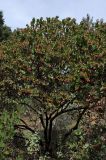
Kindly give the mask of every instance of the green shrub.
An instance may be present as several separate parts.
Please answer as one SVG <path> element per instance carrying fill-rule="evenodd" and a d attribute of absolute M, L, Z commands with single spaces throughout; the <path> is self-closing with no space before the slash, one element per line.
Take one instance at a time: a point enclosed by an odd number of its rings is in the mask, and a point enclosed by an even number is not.
<path fill-rule="evenodd" d="M 14 128 L 14 124 L 18 122 L 17 112 L 16 111 L 11 113 L 7 112 L 8 111 L 4 111 L 1 113 L 0 120 L 0 159 L 2 160 L 2 159 L 4 160 L 6 156 L 7 157 L 8 157 L 12 151 L 11 145 L 13 137 L 15 132 Z"/>

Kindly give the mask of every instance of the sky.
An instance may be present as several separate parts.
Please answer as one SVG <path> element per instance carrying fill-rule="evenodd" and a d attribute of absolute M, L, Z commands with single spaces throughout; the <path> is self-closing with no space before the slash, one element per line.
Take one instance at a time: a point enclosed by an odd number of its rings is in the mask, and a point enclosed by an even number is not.
<path fill-rule="evenodd" d="M 106 20 L 106 0 L 0 0 L 0 10 L 3 11 L 4 18 L 5 20 L 5 24 L 9 26 L 13 29 L 18 28 L 24 28 L 26 25 L 27 23 L 28 25 L 33 17 L 37 18 L 44 17 L 44 18 L 49 17 L 53 17 L 58 16 L 62 19 L 63 18 L 69 17 L 76 18 L 77 22 L 80 22 L 83 17 L 87 17 L 86 16 L 88 13 L 92 18 L 93 16 L 94 22 L 96 19 L 100 19 L 103 18 L 105 22 Z"/>

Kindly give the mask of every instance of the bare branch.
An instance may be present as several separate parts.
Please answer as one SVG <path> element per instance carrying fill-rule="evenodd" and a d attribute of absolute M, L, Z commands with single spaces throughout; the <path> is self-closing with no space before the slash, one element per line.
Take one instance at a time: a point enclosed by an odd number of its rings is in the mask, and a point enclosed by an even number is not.
<path fill-rule="evenodd" d="M 44 120 L 42 115 L 39 116 L 39 117 L 42 125 L 45 130 L 45 125 Z"/>
<path fill-rule="evenodd" d="M 84 109 L 86 109 L 86 107 L 79 107 L 75 108 L 65 109 L 61 110 L 54 115 L 51 119 L 52 119 L 52 121 L 59 116 L 65 113 L 77 110 L 78 111 Z"/>
<path fill-rule="evenodd" d="M 21 121 L 27 126 L 29 125 L 22 119 L 19 120 Z"/>
<path fill-rule="evenodd" d="M 15 130 L 16 129 L 20 128 L 21 129 L 25 129 L 31 131 L 33 133 L 35 133 L 35 131 L 31 128 L 29 126 L 23 125 L 16 125 L 18 124 L 14 125 Z"/>
<path fill-rule="evenodd" d="M 60 107 L 55 110 L 49 115 L 49 118 L 50 120 L 53 115 L 54 114 L 58 112 L 68 101 L 65 100 L 60 106 Z"/>
<path fill-rule="evenodd" d="M 33 98 L 37 101 L 42 104 L 42 100 L 41 102 L 40 97 L 33 96 L 32 98 Z"/>
<path fill-rule="evenodd" d="M 51 113 L 49 117 L 50 120 L 51 118 L 53 115 L 53 114 L 57 114 L 59 111 L 59 109 L 61 113 L 61 110 L 65 110 L 69 105 L 69 104 L 73 104 L 73 103 L 75 99 L 75 96 L 71 101 L 69 100 L 65 100 L 60 104 L 59 108 L 58 108 Z M 64 108 L 63 109 L 63 107 L 64 107 Z"/>
<path fill-rule="evenodd" d="M 88 108 L 87 106 L 86 109 L 85 107 L 81 113 L 80 112 L 77 120 L 77 121 L 74 127 L 73 127 L 66 133 L 65 134 L 62 141 L 65 142 L 69 135 L 71 135 L 72 132 L 78 128 L 80 121 L 81 121 L 84 114 Z"/>
<path fill-rule="evenodd" d="M 35 109 L 30 105 L 24 102 L 23 102 L 19 104 L 25 105 L 29 108 L 31 109 L 36 113 L 37 113 L 36 109 Z"/>

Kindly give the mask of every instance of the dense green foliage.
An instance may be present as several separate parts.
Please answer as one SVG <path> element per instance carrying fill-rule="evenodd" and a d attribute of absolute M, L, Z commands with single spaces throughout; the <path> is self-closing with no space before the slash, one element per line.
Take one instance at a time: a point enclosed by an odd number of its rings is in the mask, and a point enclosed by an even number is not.
<path fill-rule="evenodd" d="M 22 120 L 24 122 L 24 126 L 22 125 L 14 125 L 18 127 L 23 127 L 28 130 L 35 134 L 35 130 L 43 131 L 43 135 L 39 141 L 40 141 L 42 148 L 42 153 L 46 154 L 48 153 L 53 156 L 54 152 L 54 148 L 52 142 L 54 139 L 53 129 L 57 119 L 64 114 L 67 120 L 67 113 L 71 113 L 69 115 L 75 119 L 74 125 L 70 128 L 65 130 L 61 136 L 61 145 L 65 146 L 64 145 L 67 140 L 67 138 L 71 135 L 73 131 L 77 129 L 80 122 L 85 113 L 95 107 L 101 98 L 105 97 L 106 86 L 105 85 L 105 78 L 106 44 L 106 24 L 102 21 L 92 22 L 88 15 L 87 18 L 82 20 L 78 25 L 74 19 L 68 18 L 61 20 L 58 19 L 58 17 L 52 18 L 48 18 L 45 20 L 42 18 L 35 20 L 34 18 L 29 26 L 24 29 L 20 29 L 14 32 L 10 38 L 6 41 L 1 43 L 0 48 L 0 59 L 2 65 L 0 69 L 0 74 L 1 78 L 0 85 L 1 88 L 0 95 L 1 108 L 4 108 L 8 110 L 18 110 L 24 107 L 26 112 L 29 112 L 34 114 L 41 126 L 39 129 L 35 127 L 29 126 Z M 74 148 L 71 145 L 70 149 Z M 31 141 L 33 142 L 33 138 Z"/>
<path fill-rule="evenodd" d="M 3 14 L 1 10 L 0 12 L 0 42 L 4 40 L 7 40 L 11 34 L 11 28 L 5 25 L 4 23 Z"/>
<path fill-rule="evenodd" d="M 14 126 L 15 123 L 18 123 L 19 119 L 17 116 L 18 116 L 17 112 L 9 113 L 7 111 L 3 111 L 1 115 L 0 116 L 0 159 L 4 160 L 7 156 L 8 159 L 8 157 L 12 151 L 11 142 L 12 144 L 13 137 L 15 133 Z"/>

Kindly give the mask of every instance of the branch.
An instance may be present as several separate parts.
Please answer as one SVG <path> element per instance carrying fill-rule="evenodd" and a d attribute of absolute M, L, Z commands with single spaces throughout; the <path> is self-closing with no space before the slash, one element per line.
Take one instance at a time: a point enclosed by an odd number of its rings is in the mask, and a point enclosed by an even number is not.
<path fill-rule="evenodd" d="M 14 128 L 17 129 L 19 128 L 22 129 L 26 129 L 32 132 L 32 133 L 36 133 L 35 132 L 32 128 L 30 128 L 26 122 L 22 119 L 19 120 L 21 121 L 25 124 L 23 125 L 16 125 L 18 124 L 14 125 Z"/>
<path fill-rule="evenodd" d="M 45 130 L 45 126 L 46 127 L 44 122 L 43 117 L 41 114 L 39 117 L 42 125 Z"/>
<path fill-rule="evenodd" d="M 25 105 L 29 108 L 31 109 L 36 113 L 37 113 L 36 109 L 35 109 L 30 105 L 24 102 L 23 102 L 19 104 Z"/>
<path fill-rule="evenodd" d="M 29 125 L 22 119 L 19 120 L 21 121 L 27 126 Z"/>
<path fill-rule="evenodd" d="M 51 117 L 52 121 L 59 116 L 65 113 L 70 112 L 75 110 L 79 111 L 80 110 L 88 108 L 86 107 L 76 107 L 78 108 L 73 108 L 67 109 L 63 110 L 65 109 L 58 111 L 60 112 L 57 112 L 52 118 Z"/>
<path fill-rule="evenodd" d="M 84 114 L 88 108 L 89 107 L 84 108 L 83 110 L 79 115 L 76 123 L 75 126 L 70 129 L 64 136 L 62 142 L 65 142 L 69 135 L 71 135 L 72 132 L 77 129 L 82 118 Z"/>
<path fill-rule="evenodd" d="M 68 101 L 64 101 L 60 106 L 60 107 L 55 110 L 49 115 L 49 118 L 50 120 L 53 115 L 54 114 L 60 110 L 58 109 L 61 109 L 67 102 Z"/>
<path fill-rule="evenodd" d="M 25 105 L 29 108 L 33 110 L 37 115 L 41 115 L 40 110 L 38 113 L 37 109 L 34 108 L 30 105 L 24 102 L 23 102 L 19 104 Z"/>
<path fill-rule="evenodd" d="M 33 133 L 35 133 L 35 131 L 31 128 L 29 126 L 23 125 L 16 125 L 18 124 L 14 125 L 15 130 L 16 129 L 20 128 L 21 129 L 25 129 L 31 131 Z"/>
<path fill-rule="evenodd" d="M 60 104 L 59 108 L 58 108 L 51 113 L 49 117 L 50 120 L 53 115 L 53 114 L 57 113 L 56 114 L 58 113 L 60 109 L 63 110 L 64 110 L 70 105 L 68 104 L 73 104 L 73 103 L 75 99 L 75 96 L 71 101 L 69 100 L 64 100 L 64 102 Z M 64 108 L 63 109 L 63 107 L 64 107 Z"/>
<path fill-rule="evenodd" d="M 81 106 L 83 107 L 71 108 L 67 109 L 67 108 L 71 102 L 71 105 L 74 100 L 74 97 L 73 99 L 70 103 L 70 100 L 64 109 L 63 107 L 60 111 L 57 111 L 56 113 L 52 118 L 50 117 L 52 121 L 59 116 L 65 113 L 70 112 L 75 110 L 79 111 L 83 109 L 86 110 L 87 109 L 91 109 L 96 107 L 96 103 L 98 102 L 98 99 L 94 100 L 96 101 L 90 105 L 88 102 L 86 105 L 86 107 Z M 87 106 L 88 106 L 88 107 L 87 108 Z M 90 106 L 90 107 L 89 108 L 89 106 Z M 59 109 L 60 109 L 60 108 L 59 107 Z"/>
<path fill-rule="evenodd" d="M 41 97 L 37 97 L 33 96 L 32 98 L 33 98 L 37 101 L 42 104 L 42 102 L 39 98 Z"/>

